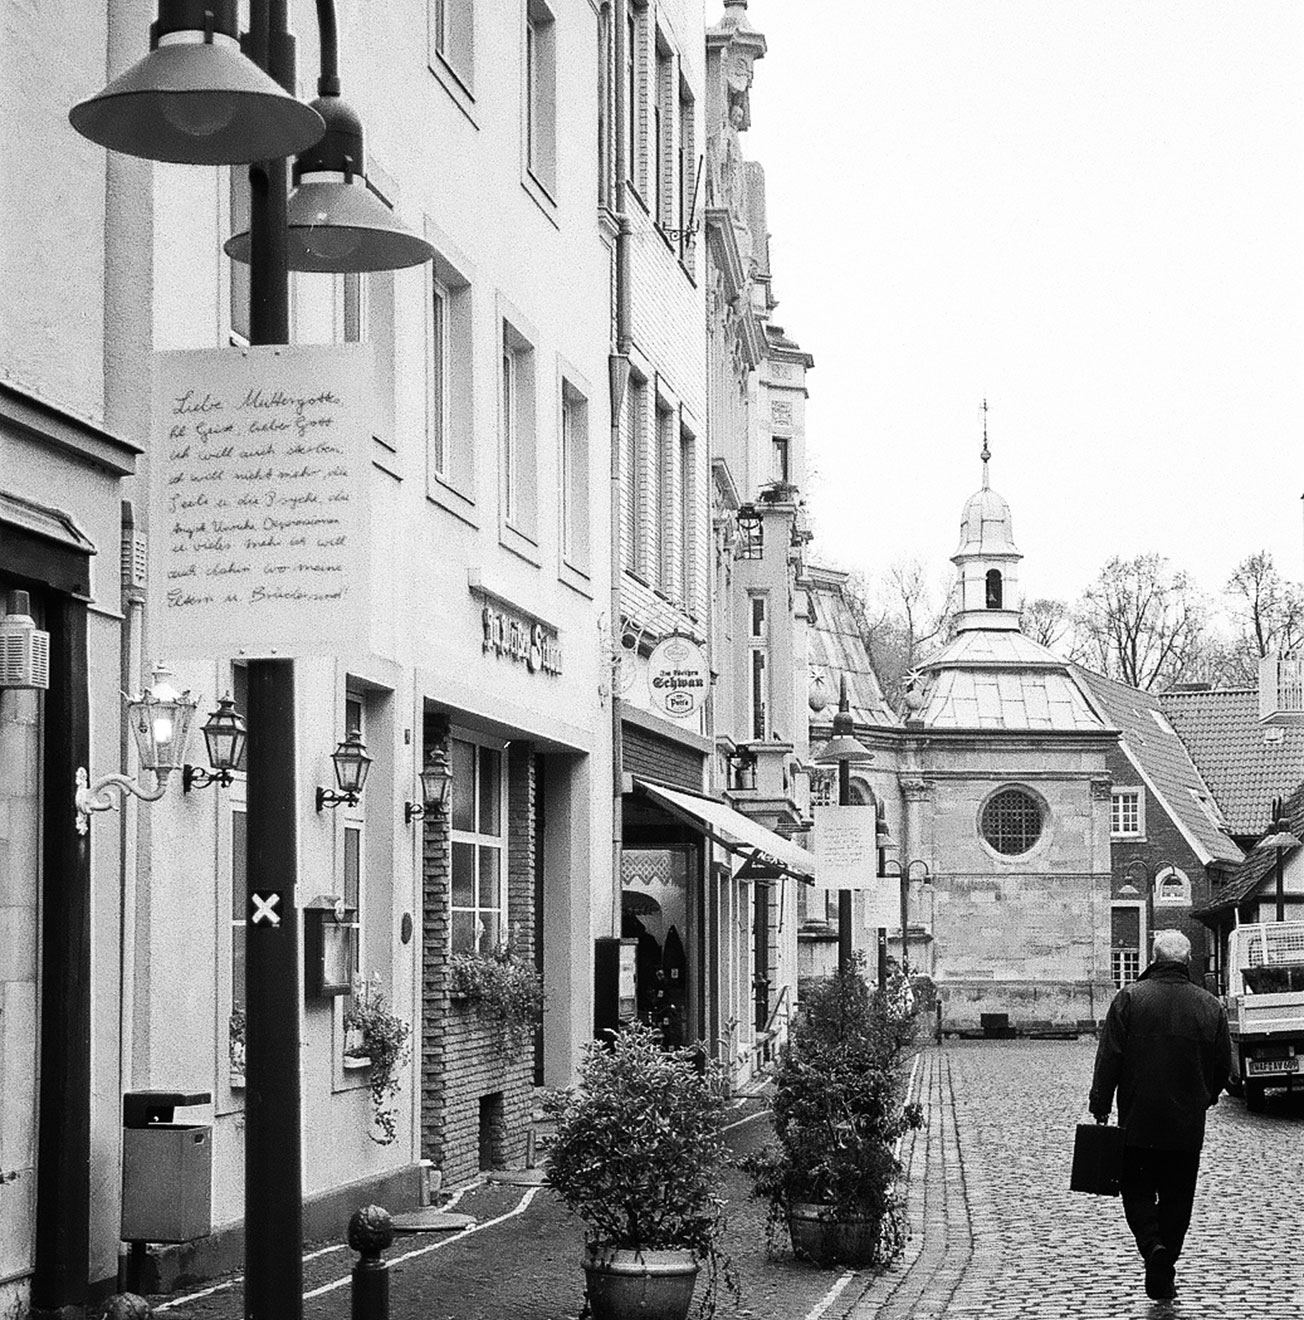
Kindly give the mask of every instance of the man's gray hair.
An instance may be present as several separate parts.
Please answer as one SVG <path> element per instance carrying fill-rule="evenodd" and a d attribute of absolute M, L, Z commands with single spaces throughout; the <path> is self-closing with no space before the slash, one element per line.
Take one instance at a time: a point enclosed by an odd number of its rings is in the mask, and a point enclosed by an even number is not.
<path fill-rule="evenodd" d="M 1191 942 L 1185 934 L 1177 930 L 1169 929 L 1156 932 L 1153 943 L 1155 960 L 1189 963 L 1192 951 Z"/>

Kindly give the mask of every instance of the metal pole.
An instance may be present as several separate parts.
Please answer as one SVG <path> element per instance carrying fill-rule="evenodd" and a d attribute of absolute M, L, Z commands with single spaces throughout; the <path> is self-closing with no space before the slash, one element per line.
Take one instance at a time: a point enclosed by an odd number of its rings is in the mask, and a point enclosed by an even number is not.
<path fill-rule="evenodd" d="M 1281 847 L 1277 847 L 1275 851 L 1275 886 L 1276 908 L 1276 922 L 1285 922 L 1284 876 L 1283 865 L 1283 851 Z"/>
<path fill-rule="evenodd" d="M 839 970 L 845 973 L 852 967 L 852 891 L 844 889 L 838 893 L 838 930 Z M 843 806 L 851 806 L 850 773 L 850 760 L 844 758 L 839 763 L 839 803 Z"/>
<path fill-rule="evenodd" d="M 294 665 L 290 660 L 249 661 L 246 974 L 245 1243 L 244 1313 L 247 1320 L 299 1320 L 302 1316 L 302 1178 L 300 1092 L 299 944 L 297 905 L 297 805 Z M 289 163 L 285 158 L 250 165 L 250 337 L 253 344 L 283 344 L 289 341 L 289 300 L 287 214 Z M 254 0 L 247 54 L 288 92 L 295 93 L 293 40 L 288 33 L 288 0 Z M 254 904 L 255 894 L 275 916 L 252 917 L 268 909 Z"/>
<path fill-rule="evenodd" d="M 908 943 L 908 913 L 909 865 L 902 867 L 900 879 L 900 905 L 901 939 L 902 944 L 901 963 L 902 972 L 908 982 L 909 972 Z"/>

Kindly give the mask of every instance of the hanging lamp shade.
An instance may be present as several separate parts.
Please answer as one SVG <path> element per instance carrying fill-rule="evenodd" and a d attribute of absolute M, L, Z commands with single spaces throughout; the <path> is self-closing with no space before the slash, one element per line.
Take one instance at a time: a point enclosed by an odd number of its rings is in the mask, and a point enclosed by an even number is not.
<path fill-rule="evenodd" d="M 69 115 L 72 126 L 85 137 L 109 149 L 152 160 L 203 165 L 227 165 L 288 156 L 307 148 L 320 138 L 325 127 L 320 113 L 287 93 L 240 50 L 235 0 L 159 0 L 158 19 L 151 27 L 151 52 L 94 96 L 74 106 Z"/>
<path fill-rule="evenodd" d="M 408 230 L 366 182 L 362 124 L 356 113 L 337 95 L 323 95 L 312 103 L 327 125 L 324 138 L 297 158 L 292 172 L 295 185 L 288 202 L 288 265 L 291 270 L 314 273 L 363 273 L 407 268 L 432 259 L 435 250 L 426 240 Z M 246 231 L 229 239 L 223 249 L 234 261 L 250 262 L 250 234 Z"/>

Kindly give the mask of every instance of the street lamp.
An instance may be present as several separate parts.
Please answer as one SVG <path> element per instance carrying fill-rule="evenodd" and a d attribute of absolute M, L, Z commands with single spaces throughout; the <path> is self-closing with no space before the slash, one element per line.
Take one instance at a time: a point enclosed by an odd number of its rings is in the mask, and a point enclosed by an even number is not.
<path fill-rule="evenodd" d="M 196 706 L 188 691 L 181 693 L 169 682 L 171 672 L 160 664 L 154 669 L 153 682 L 139 696 L 127 702 L 127 719 L 135 740 L 142 770 L 154 773 L 156 783 L 152 789 L 143 788 L 138 782 L 118 772 L 98 777 L 92 784 L 85 768 L 79 767 L 76 773 L 76 826 L 79 833 L 87 833 L 90 813 L 108 810 L 115 805 L 107 790 L 114 787 L 124 796 L 130 794 L 146 802 L 157 801 L 165 795 L 170 774 L 183 763 L 190 725 Z"/>
<path fill-rule="evenodd" d="M 902 935 L 902 972 L 908 983 L 910 971 L 908 952 L 908 920 L 909 886 L 912 876 L 913 867 L 917 865 L 923 867 L 923 878 L 926 884 L 932 877 L 927 863 L 921 859 L 912 859 L 904 864 L 896 859 L 889 859 L 883 863 L 882 874 L 886 876 L 893 874 L 888 868 L 897 867 L 895 874 L 899 877 L 900 916 Z"/>
<path fill-rule="evenodd" d="M 1276 922 L 1285 922 L 1285 905 L 1283 855 L 1284 850 L 1301 846 L 1301 841 L 1289 828 L 1284 819 L 1284 804 L 1282 798 L 1274 798 L 1272 809 L 1273 823 L 1271 832 L 1260 842 L 1259 847 L 1275 848 L 1275 880 Z"/>
<path fill-rule="evenodd" d="M 194 789 L 216 784 L 227 788 L 233 783 L 233 774 L 243 755 L 247 733 L 245 722 L 236 710 L 233 699 L 227 694 L 219 700 L 218 708 L 201 728 L 207 746 L 211 772 L 187 763 L 183 768 L 183 792 L 188 793 Z"/>
<path fill-rule="evenodd" d="M 832 737 L 814 758 L 817 764 L 837 764 L 839 777 L 839 804 L 843 806 L 851 805 L 850 768 L 852 764 L 865 764 L 873 761 L 873 754 L 854 737 L 854 724 L 850 711 L 845 673 L 841 679 L 839 707 L 832 724 Z M 845 972 L 850 968 L 852 960 L 852 890 L 842 889 L 839 893 L 839 919 L 838 923 L 839 969 Z"/>
<path fill-rule="evenodd" d="M 316 809 L 319 814 L 326 805 L 335 808 L 341 805 L 356 805 L 363 789 L 372 759 L 367 753 L 358 730 L 352 729 L 331 755 L 339 792 L 318 786 L 316 790 Z"/>
<path fill-rule="evenodd" d="M 104 146 L 148 159 L 217 165 L 250 163 L 250 214 L 247 259 L 250 269 L 250 344 L 275 345 L 289 343 L 289 156 L 309 148 L 323 136 L 326 121 L 318 110 L 296 101 L 294 42 L 288 28 L 288 0 L 250 0 L 250 31 L 237 43 L 237 0 L 159 0 L 159 19 L 151 31 L 152 55 L 69 114 L 75 129 Z M 273 896 L 279 899 L 280 922 L 248 922 L 246 948 L 245 1315 L 253 1320 L 295 1320 L 302 1315 L 302 1157 L 300 1053 L 294 661 L 286 658 L 249 661 L 248 719 L 258 735 L 249 745 L 247 772 L 247 912 L 263 912 Z M 392 268 L 432 257 L 433 248 L 415 258 L 386 225 L 346 223 L 339 243 L 318 203 L 309 216 L 333 258 L 310 269 L 346 273 Z M 316 0 L 322 64 L 321 97 L 339 96 L 334 0 Z M 355 177 L 363 174 L 360 130 L 347 184 L 329 195 L 355 217 L 359 209 Z M 389 260 L 375 254 L 374 235 Z"/>
<path fill-rule="evenodd" d="M 442 810 L 447 801 L 452 779 L 447 757 L 442 748 L 437 745 L 428 752 L 426 762 L 418 777 L 421 784 L 422 803 L 404 802 L 404 821 L 409 825 L 413 819 L 421 818 L 437 810 Z"/>

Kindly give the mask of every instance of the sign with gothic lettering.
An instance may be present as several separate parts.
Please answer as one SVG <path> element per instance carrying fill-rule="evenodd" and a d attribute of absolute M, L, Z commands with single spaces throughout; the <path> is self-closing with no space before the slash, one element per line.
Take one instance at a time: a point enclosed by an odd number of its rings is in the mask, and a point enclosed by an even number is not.
<path fill-rule="evenodd" d="M 700 710 L 710 689 L 710 671 L 703 651 L 692 639 L 681 635 L 673 634 L 662 639 L 653 650 L 648 661 L 648 679 L 652 703 L 657 711 L 679 720 L 691 718 Z"/>
<path fill-rule="evenodd" d="M 472 595 L 481 604 L 482 650 L 521 663 L 529 673 L 541 673 L 557 677 L 562 673 L 562 652 L 558 628 L 487 589 L 477 581 L 471 584 Z"/>
<path fill-rule="evenodd" d="M 156 653 L 171 656 L 219 651 L 298 656 L 329 654 L 368 633 L 369 500 L 373 403 L 373 361 L 368 345 L 335 345 L 159 352 L 154 361 L 150 553 L 150 600 Z"/>

